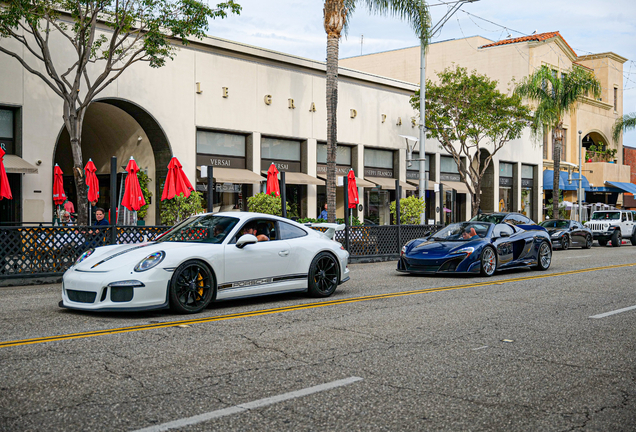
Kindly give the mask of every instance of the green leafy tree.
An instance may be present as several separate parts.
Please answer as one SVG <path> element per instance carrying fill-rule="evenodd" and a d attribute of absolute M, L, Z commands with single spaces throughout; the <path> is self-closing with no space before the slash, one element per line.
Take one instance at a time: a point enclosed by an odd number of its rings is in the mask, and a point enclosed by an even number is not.
<path fill-rule="evenodd" d="M 167 225 L 174 225 L 194 215 L 200 214 L 205 212 L 203 205 L 203 197 L 201 192 L 193 191 L 187 199 L 183 193 L 171 199 L 167 199 L 162 202 L 161 221 Z"/>
<path fill-rule="evenodd" d="M 564 133 L 563 123 L 566 115 L 575 111 L 581 98 L 589 94 L 597 98 L 601 93 L 601 83 L 597 80 L 592 72 L 581 67 L 577 67 L 561 73 L 560 78 L 556 72 L 544 65 L 522 80 L 515 90 L 515 94 L 525 98 L 536 104 L 531 125 L 531 129 L 535 135 L 544 133 L 544 130 L 551 130 L 553 145 L 553 156 L 554 170 L 553 191 L 554 195 L 559 195 L 559 176 Z M 552 203 L 553 207 L 552 214 L 558 215 L 558 200 Z"/>
<path fill-rule="evenodd" d="M 567 219 L 567 211 L 565 206 L 563 202 L 563 197 L 561 192 L 557 201 L 558 211 L 558 219 Z M 546 217 L 549 219 L 553 219 L 554 212 L 554 208 L 553 203 L 555 199 L 551 198 L 548 201 L 548 207 L 546 210 Z"/>
<path fill-rule="evenodd" d="M 613 130 L 613 139 L 615 143 L 619 142 L 622 132 L 632 130 L 636 128 L 636 112 L 627 114 L 622 117 L 617 119 L 614 125 Z"/>
<path fill-rule="evenodd" d="M 514 95 L 506 95 L 497 90 L 497 81 L 473 71 L 469 74 L 466 68 L 458 67 L 450 67 L 439 73 L 437 82 L 426 81 L 426 118 L 427 138 L 433 138 L 438 140 L 442 148 L 452 156 L 458 166 L 461 181 L 465 183 L 471 195 L 473 217 L 477 212 L 480 206 L 482 179 L 495 154 L 510 141 L 519 138 L 530 120 L 530 111 L 522 102 L 521 97 Z M 419 109 L 419 91 L 410 99 L 414 109 Z M 489 153 L 482 161 L 482 148 L 487 149 Z M 462 158 L 466 159 L 468 163 L 464 165 Z"/>
<path fill-rule="evenodd" d="M 411 196 L 406 198 L 400 199 L 400 223 L 407 225 L 415 225 L 420 224 L 420 218 L 425 209 L 425 200 L 416 196 Z M 396 200 L 390 203 L 390 211 L 394 220 L 397 220 L 396 209 Z"/>
<path fill-rule="evenodd" d="M 280 196 L 276 196 L 274 193 L 268 194 L 264 193 L 260 193 L 256 195 L 248 198 L 248 210 L 251 212 L 255 212 L 274 215 L 278 216 L 282 216 L 282 200 Z M 287 218 L 298 217 L 298 213 L 297 206 L 291 206 L 287 203 Z"/>
<path fill-rule="evenodd" d="M 62 118 L 69 134 L 73 158 L 75 186 L 77 190 L 79 223 L 86 224 L 88 212 L 87 189 L 83 176 L 83 161 L 81 144 L 82 126 L 87 109 L 94 99 L 129 67 L 137 63 L 144 62 L 155 68 L 164 66 L 167 59 L 174 59 L 179 43 L 186 45 L 190 37 L 203 38 L 209 19 L 225 17 L 228 11 L 239 14 L 241 6 L 229 0 L 211 8 L 203 1 L 185 0 L 12 0 L 0 2 L 0 38 L 8 38 L 18 43 L 0 45 L 0 51 L 20 63 L 25 70 L 42 80 L 63 102 Z"/>
<path fill-rule="evenodd" d="M 347 29 L 350 17 L 358 5 L 364 5 L 371 13 L 396 16 L 407 21 L 420 39 L 422 46 L 426 47 L 429 39 L 428 30 L 430 26 L 430 20 L 427 6 L 425 0 L 325 0 L 323 9 L 324 27 L 327 37 L 326 97 L 327 113 L 327 189 L 328 221 L 335 222 L 336 195 L 337 116 L 338 86 L 338 73 L 339 41 L 343 32 Z"/>
<path fill-rule="evenodd" d="M 150 205 L 150 197 L 153 195 L 148 186 L 149 182 L 152 181 L 144 171 L 139 171 L 137 174 L 138 179 L 143 196 L 146 203 L 145 205 L 141 207 L 137 214 L 138 219 L 142 220 L 146 217 L 148 209 Z"/>

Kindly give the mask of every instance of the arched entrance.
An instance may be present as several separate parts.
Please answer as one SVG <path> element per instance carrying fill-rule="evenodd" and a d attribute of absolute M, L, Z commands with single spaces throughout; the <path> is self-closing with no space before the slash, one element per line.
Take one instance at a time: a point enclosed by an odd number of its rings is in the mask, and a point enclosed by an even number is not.
<path fill-rule="evenodd" d="M 88 108 L 83 125 L 81 141 L 84 164 L 90 159 L 95 163 L 100 184 L 100 199 L 97 206 L 110 208 L 110 161 L 112 156 L 117 156 L 118 172 L 122 172 L 131 156 L 134 157 L 141 170 L 147 173 L 150 180 L 149 187 L 153 194 L 146 218 L 146 224 L 160 224 L 161 190 L 167 174 L 167 166 L 172 156 L 172 152 L 167 137 L 161 127 L 151 114 L 139 106 L 127 100 L 112 98 L 105 98 L 93 102 Z M 71 202 L 75 196 L 75 189 L 72 172 L 73 165 L 69 134 L 63 127 L 57 139 L 54 155 L 54 163 L 59 164 L 65 175 L 65 190 Z"/>
<path fill-rule="evenodd" d="M 583 155 L 586 161 L 597 162 L 605 162 L 614 161 L 616 158 L 616 154 L 617 150 L 613 147 L 605 135 L 598 131 L 594 130 L 587 133 L 582 139 Z"/>

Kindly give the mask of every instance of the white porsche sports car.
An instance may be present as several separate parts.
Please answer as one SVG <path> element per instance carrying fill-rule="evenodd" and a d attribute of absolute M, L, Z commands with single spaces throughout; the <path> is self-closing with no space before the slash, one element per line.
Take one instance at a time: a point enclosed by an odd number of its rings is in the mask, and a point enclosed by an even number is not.
<path fill-rule="evenodd" d="M 343 229 L 344 225 L 318 224 L 328 230 L 324 233 L 284 218 L 257 213 L 228 212 L 194 216 L 175 226 L 155 241 L 136 245 L 124 244 L 99 247 L 83 253 L 63 277 L 62 300 L 60 306 L 73 309 L 108 311 L 134 311 L 169 308 L 181 313 L 197 313 L 215 301 L 302 290 L 315 297 L 325 297 L 333 294 L 338 285 L 349 279 L 348 252 L 332 238 L 336 229 Z"/>

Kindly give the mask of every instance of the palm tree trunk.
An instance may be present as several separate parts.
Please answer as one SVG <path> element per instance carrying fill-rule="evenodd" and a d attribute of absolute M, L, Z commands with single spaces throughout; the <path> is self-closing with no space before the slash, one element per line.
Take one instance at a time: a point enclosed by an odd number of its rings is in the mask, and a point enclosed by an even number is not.
<path fill-rule="evenodd" d="M 562 143 L 562 134 L 560 133 L 561 125 L 560 123 L 559 126 L 553 130 L 552 134 L 553 136 L 553 164 L 554 162 L 553 170 L 553 194 L 552 211 L 553 219 L 560 219 L 559 208 L 559 203 L 560 191 L 559 187 Z"/>

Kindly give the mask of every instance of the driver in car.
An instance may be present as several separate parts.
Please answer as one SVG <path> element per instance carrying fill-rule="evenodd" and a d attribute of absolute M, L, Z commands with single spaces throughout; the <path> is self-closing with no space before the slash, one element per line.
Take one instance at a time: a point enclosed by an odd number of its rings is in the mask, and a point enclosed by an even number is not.
<path fill-rule="evenodd" d="M 257 231 L 257 223 L 255 222 L 249 222 L 243 229 L 243 235 L 248 234 L 255 235 L 259 242 L 264 241 L 269 241 L 269 237 L 263 234 L 258 234 Z"/>
<path fill-rule="evenodd" d="M 462 233 L 462 239 L 467 240 L 471 240 L 479 237 L 478 236 L 476 233 L 475 229 L 472 227 L 467 227 Z"/>

